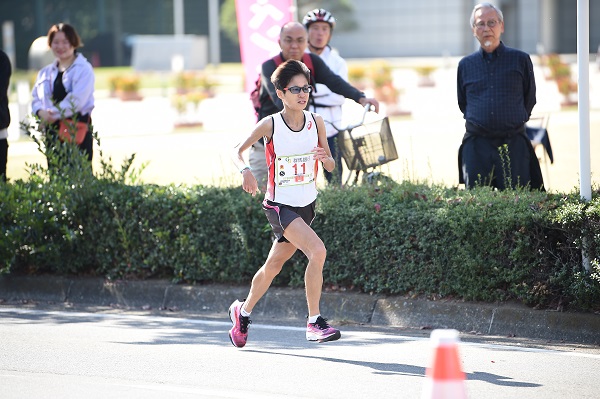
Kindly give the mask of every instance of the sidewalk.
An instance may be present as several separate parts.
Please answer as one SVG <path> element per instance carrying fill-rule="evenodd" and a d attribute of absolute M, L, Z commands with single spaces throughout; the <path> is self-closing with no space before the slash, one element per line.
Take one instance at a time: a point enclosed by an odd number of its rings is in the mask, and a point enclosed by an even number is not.
<path fill-rule="evenodd" d="M 111 157 L 115 166 L 120 166 L 122 160 L 136 153 L 134 167 L 149 164 L 141 175 L 141 182 L 159 184 L 212 184 L 216 182 L 238 182 L 239 176 L 231 161 L 231 148 L 254 127 L 255 116 L 247 93 L 227 90 L 201 102 L 194 117 L 203 122 L 201 128 L 175 129 L 178 114 L 172 107 L 171 98 L 156 91 L 148 91 L 141 102 L 126 102 L 99 94 L 94 113 L 94 125 L 101 140 L 101 148 L 95 148 L 94 169 L 99 170 L 99 149 L 103 151 L 105 159 Z M 464 121 L 456 103 L 455 67 L 444 67 L 434 72 L 435 87 L 419 87 L 414 70 L 410 68 L 397 68 L 394 79 L 402 90 L 399 106 L 402 111 L 410 112 L 410 116 L 390 118 L 399 159 L 381 167 L 382 172 L 398 181 L 405 180 L 458 186 L 457 152 L 464 133 Z M 540 160 L 546 188 L 550 191 L 567 193 L 579 187 L 580 159 L 578 114 L 576 109 L 564 110 L 560 108 L 560 96 L 554 82 L 545 80 L 538 68 L 538 103 L 534 109 L 534 115 L 549 115 L 548 131 L 555 159 L 553 164 L 545 157 L 541 145 L 536 151 Z M 596 156 L 600 151 L 600 72 L 593 68 L 590 78 L 591 109 L 590 114 L 590 143 L 592 184 L 600 185 L 600 157 Z M 19 140 L 10 139 L 8 174 L 9 179 L 27 178 L 25 163 L 45 163 L 45 159 L 32 141 L 26 138 Z M 363 109 L 350 100 L 345 106 L 344 122 L 356 122 Z M 380 117 L 386 114 L 386 105 L 382 104 Z M 18 128 L 15 122 L 11 128 Z"/>
<path fill-rule="evenodd" d="M 321 304 L 322 313 L 336 324 L 352 324 L 420 329 L 453 328 L 465 333 L 497 336 L 539 339 L 558 342 L 600 345 L 600 315 L 538 310 L 515 304 L 470 303 L 446 300 L 433 301 L 396 296 L 385 296 L 353 293 L 323 292 Z M 158 313 L 166 315 L 193 315 L 207 317 L 227 318 L 228 307 L 234 299 L 243 299 L 247 292 L 247 287 L 175 285 L 167 281 L 125 281 L 110 283 L 98 278 L 26 277 L 10 277 L 0 277 L 0 306 L 8 307 L 21 306 L 57 306 L 67 308 L 91 307 L 95 310 L 112 309 Z M 272 287 L 253 311 L 253 320 L 264 322 L 271 320 L 296 320 L 302 324 L 306 315 L 305 295 L 303 289 L 296 289 Z"/>

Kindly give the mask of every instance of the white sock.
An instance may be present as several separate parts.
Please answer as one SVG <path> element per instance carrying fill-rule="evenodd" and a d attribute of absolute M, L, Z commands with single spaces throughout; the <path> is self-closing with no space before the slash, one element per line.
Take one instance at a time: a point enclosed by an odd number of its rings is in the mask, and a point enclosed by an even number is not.
<path fill-rule="evenodd" d="M 241 316 L 245 317 L 249 317 L 251 313 L 252 312 L 247 312 L 243 306 L 242 307 L 240 311 Z"/>
<path fill-rule="evenodd" d="M 314 316 L 310 316 L 308 319 L 308 321 L 311 325 L 312 324 L 316 323 L 317 320 L 320 315 L 321 314 L 318 314 Z"/>

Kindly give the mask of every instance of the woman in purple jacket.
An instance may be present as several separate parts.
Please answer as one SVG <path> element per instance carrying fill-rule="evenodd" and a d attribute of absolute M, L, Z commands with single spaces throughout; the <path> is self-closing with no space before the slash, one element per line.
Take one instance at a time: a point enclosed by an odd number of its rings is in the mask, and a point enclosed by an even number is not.
<path fill-rule="evenodd" d="M 54 62 L 42 68 L 38 74 L 32 93 L 32 112 L 39 117 L 41 125 L 46 133 L 46 142 L 52 149 L 52 144 L 58 143 L 57 134 L 59 122 L 67 118 L 74 121 L 87 123 L 88 127 L 85 137 L 82 142 L 77 144 L 81 151 L 87 155 L 89 161 L 91 162 L 93 154 L 93 141 L 91 125 L 91 113 L 94 107 L 94 74 L 92 66 L 83 55 L 77 52 L 78 48 L 82 46 L 81 40 L 75 29 L 70 24 L 60 23 L 51 27 L 47 35 L 49 46 L 56 58 Z"/>

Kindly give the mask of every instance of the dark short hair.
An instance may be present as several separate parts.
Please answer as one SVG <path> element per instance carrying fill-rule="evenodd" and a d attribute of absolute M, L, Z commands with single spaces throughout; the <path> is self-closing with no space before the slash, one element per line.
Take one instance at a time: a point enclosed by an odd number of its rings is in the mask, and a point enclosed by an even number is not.
<path fill-rule="evenodd" d="M 74 27 L 66 23 L 59 23 L 52 26 L 49 30 L 47 35 L 48 39 L 48 45 L 51 46 L 52 41 L 54 37 L 57 32 L 63 32 L 71 45 L 76 49 L 83 46 L 82 42 Z"/>
<path fill-rule="evenodd" d="M 310 70 L 303 62 L 296 60 L 291 59 L 279 65 L 273 73 L 271 77 L 271 81 L 276 89 L 282 90 L 283 88 L 287 87 L 292 78 L 298 75 L 304 75 L 310 84 Z"/>

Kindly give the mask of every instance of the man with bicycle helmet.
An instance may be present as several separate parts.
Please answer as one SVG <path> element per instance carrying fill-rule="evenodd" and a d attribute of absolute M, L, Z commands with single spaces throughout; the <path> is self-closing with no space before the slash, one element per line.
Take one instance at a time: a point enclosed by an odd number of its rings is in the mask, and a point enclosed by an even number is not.
<path fill-rule="evenodd" d="M 304 17 L 302 22 L 308 33 L 308 46 L 306 51 L 320 56 L 328 67 L 337 75 L 348 81 L 348 69 L 346 61 L 329 45 L 336 22 L 332 14 L 326 10 L 322 8 L 309 11 Z M 337 165 L 333 174 L 324 169 L 324 175 L 329 183 L 341 184 L 342 178 L 341 155 L 338 140 L 338 132 L 333 125 L 341 126 L 342 118 L 342 106 L 345 101 L 345 97 L 335 93 L 323 84 L 317 82 L 315 92 L 313 96 L 313 101 L 310 105 L 310 110 L 320 114 L 326 122 L 328 144 Z"/>

